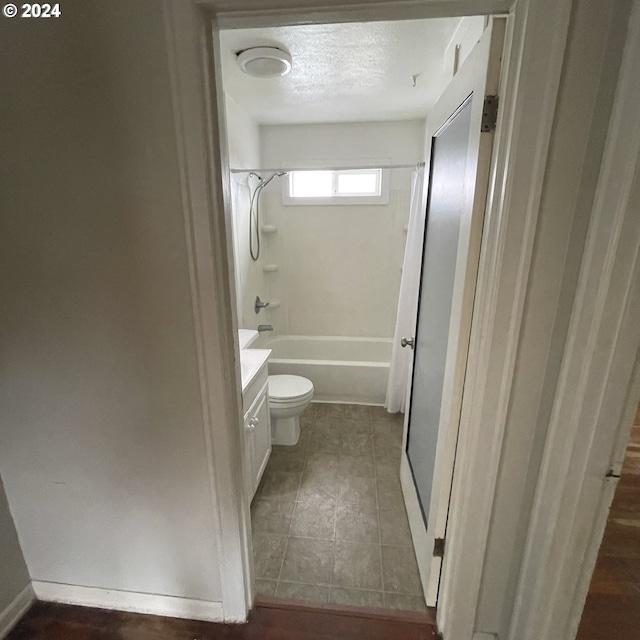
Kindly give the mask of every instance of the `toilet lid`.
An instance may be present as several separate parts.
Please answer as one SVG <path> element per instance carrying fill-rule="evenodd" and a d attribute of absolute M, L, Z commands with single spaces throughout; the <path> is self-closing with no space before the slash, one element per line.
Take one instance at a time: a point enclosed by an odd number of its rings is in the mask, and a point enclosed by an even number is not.
<path fill-rule="evenodd" d="M 294 375 L 268 375 L 269 397 L 278 400 L 291 400 L 305 396 L 313 392 L 313 383 L 309 380 L 303 377 Z"/>

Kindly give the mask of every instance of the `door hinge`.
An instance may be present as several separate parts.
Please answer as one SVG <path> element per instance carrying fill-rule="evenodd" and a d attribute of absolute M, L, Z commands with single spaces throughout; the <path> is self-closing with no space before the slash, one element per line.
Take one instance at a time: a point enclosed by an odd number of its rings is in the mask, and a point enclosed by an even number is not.
<path fill-rule="evenodd" d="M 444 554 L 445 546 L 445 538 L 435 538 L 434 542 L 433 555 L 435 557 L 443 558 Z"/>
<path fill-rule="evenodd" d="M 496 129 L 499 98 L 495 95 L 487 95 L 484 100 L 481 124 L 481 132 L 490 132 Z"/>
<path fill-rule="evenodd" d="M 606 478 L 614 478 L 619 479 L 621 476 L 623 464 L 622 462 L 618 463 L 613 463 L 610 468 L 605 477 Z"/>

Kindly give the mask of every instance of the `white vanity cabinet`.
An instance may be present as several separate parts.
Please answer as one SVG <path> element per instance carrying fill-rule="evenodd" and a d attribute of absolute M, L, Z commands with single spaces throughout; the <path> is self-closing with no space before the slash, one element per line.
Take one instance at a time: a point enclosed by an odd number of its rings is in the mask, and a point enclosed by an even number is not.
<path fill-rule="evenodd" d="M 267 363 L 266 358 L 264 362 L 253 376 L 243 391 L 243 402 L 244 424 L 243 434 L 244 440 L 245 468 L 245 487 L 249 502 L 254 496 L 270 456 L 271 450 L 271 430 L 268 397 L 268 380 Z"/>

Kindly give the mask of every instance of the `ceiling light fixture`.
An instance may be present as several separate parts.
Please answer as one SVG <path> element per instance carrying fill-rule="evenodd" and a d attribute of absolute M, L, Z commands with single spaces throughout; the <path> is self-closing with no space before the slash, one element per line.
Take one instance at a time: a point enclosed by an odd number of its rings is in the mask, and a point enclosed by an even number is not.
<path fill-rule="evenodd" d="M 275 47 L 254 47 L 243 51 L 237 54 L 237 60 L 240 67 L 244 72 L 253 77 L 264 78 L 283 76 L 290 72 L 292 65 L 292 60 L 291 55 L 284 51 Z"/>

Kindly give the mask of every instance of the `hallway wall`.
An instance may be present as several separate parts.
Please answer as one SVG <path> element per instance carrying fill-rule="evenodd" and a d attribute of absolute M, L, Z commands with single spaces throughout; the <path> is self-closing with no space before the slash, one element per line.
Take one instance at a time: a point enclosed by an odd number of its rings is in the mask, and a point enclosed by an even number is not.
<path fill-rule="evenodd" d="M 175 126 L 162 11 L 155 0 L 69 0 L 63 3 L 61 19 L 0 21 L 0 84 L 7 89 L 0 104 L 2 202 L 0 268 L 2 272 L 0 350 L 0 468 L 31 578 L 52 585 L 95 588 L 128 598 L 132 592 L 168 596 L 198 600 L 202 605 L 221 601 L 217 520 L 204 432 Z"/>
<path fill-rule="evenodd" d="M 30 578 L 22 552 L 13 520 L 6 497 L 3 484 L 0 477 L 0 604 L 0 615 L 30 582 Z"/>

